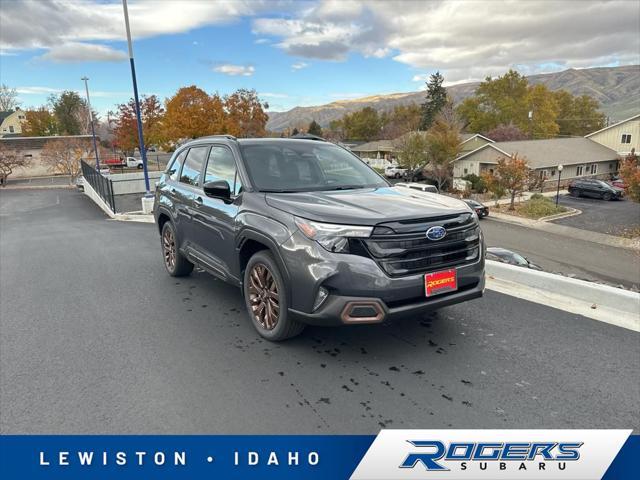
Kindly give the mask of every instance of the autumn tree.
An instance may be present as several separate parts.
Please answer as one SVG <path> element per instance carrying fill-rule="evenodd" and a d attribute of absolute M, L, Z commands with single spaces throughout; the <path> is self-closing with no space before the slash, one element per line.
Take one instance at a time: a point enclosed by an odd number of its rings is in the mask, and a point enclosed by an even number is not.
<path fill-rule="evenodd" d="M 442 189 L 452 176 L 452 163 L 461 151 L 460 127 L 455 121 L 442 114 L 439 114 L 426 134 L 427 150 L 429 161 L 429 169 L 431 176 L 436 180 L 439 191 Z"/>
<path fill-rule="evenodd" d="M 85 100 L 81 98 L 77 92 L 71 91 L 65 91 L 58 95 L 50 95 L 49 101 L 57 122 L 60 135 L 75 135 L 86 134 L 90 125 L 88 123 L 88 109 Z"/>
<path fill-rule="evenodd" d="M 165 113 L 162 132 L 165 139 L 171 142 L 177 142 L 184 139 L 198 138 L 203 136 L 226 133 L 225 128 L 225 113 L 222 99 L 217 95 L 209 95 L 201 89 L 192 84 L 192 86 L 180 88 L 176 93 L 165 101 Z"/>
<path fill-rule="evenodd" d="M 115 122 L 113 130 L 113 145 L 126 152 L 133 152 L 139 145 L 135 100 L 131 98 L 128 103 L 118 105 Z M 162 130 L 164 114 L 164 109 L 159 100 L 154 94 L 150 96 L 143 96 L 140 101 L 140 106 L 145 144 L 144 149 L 148 149 L 150 145 L 160 143 L 162 139 Z"/>
<path fill-rule="evenodd" d="M 584 136 L 592 132 L 599 130 L 605 126 L 606 117 L 603 113 L 599 111 L 600 105 L 598 101 L 588 95 L 574 96 L 565 90 L 560 90 L 553 93 L 559 108 L 558 117 L 556 121 L 559 126 L 559 135 L 564 136 Z"/>
<path fill-rule="evenodd" d="M 533 139 L 556 137 L 559 131 L 559 127 L 556 121 L 559 112 L 559 108 L 556 100 L 552 92 L 544 84 L 537 84 L 529 87 L 528 92 L 528 112 L 531 112 L 531 117 L 527 120 L 530 127 L 531 135 Z M 526 131 L 526 128 L 521 123 L 520 128 Z"/>
<path fill-rule="evenodd" d="M 240 89 L 224 98 L 224 111 L 226 114 L 223 124 L 223 131 L 218 133 L 228 133 L 237 137 L 264 137 L 266 134 L 266 125 L 268 118 L 266 111 L 269 105 L 261 103 L 255 90 Z M 216 96 L 212 96 L 211 101 L 216 102 Z"/>
<path fill-rule="evenodd" d="M 0 142 L 0 186 L 6 186 L 8 176 L 14 172 L 16 168 L 24 168 L 29 166 L 31 162 L 31 157 L 25 157 L 22 151 L 18 148 L 10 146 L 5 142 Z"/>
<path fill-rule="evenodd" d="M 413 169 L 419 166 L 427 164 L 428 159 L 427 150 L 428 146 L 424 132 L 413 131 L 415 132 L 410 132 L 398 138 L 394 143 L 394 147 L 398 157 L 400 164 L 408 168 Z"/>
<path fill-rule="evenodd" d="M 527 134 L 523 132 L 517 126 L 512 123 L 506 125 L 502 124 L 491 130 L 484 133 L 485 136 L 496 142 L 524 140 L 528 138 Z"/>
<path fill-rule="evenodd" d="M 313 119 L 309 126 L 307 130 L 307 133 L 321 137 L 322 137 L 323 133 L 321 126 L 314 120 Z"/>
<path fill-rule="evenodd" d="M 635 152 L 635 149 L 632 149 L 631 153 L 623 160 L 619 172 L 621 177 L 627 186 L 627 196 L 636 202 L 640 202 L 640 162 L 638 156 Z"/>
<path fill-rule="evenodd" d="M 58 124 L 56 118 L 46 106 L 42 106 L 34 110 L 27 110 L 25 113 L 25 121 L 22 125 L 22 134 L 25 136 L 50 136 L 57 135 L 59 132 Z"/>
<path fill-rule="evenodd" d="M 342 118 L 343 127 L 346 137 L 351 140 L 370 141 L 379 137 L 382 126 L 382 121 L 377 111 L 371 107 L 366 107 L 362 109 L 346 115 Z"/>
<path fill-rule="evenodd" d="M 384 113 L 381 117 L 382 128 L 379 137 L 381 139 L 395 139 L 409 132 L 417 131 L 420 126 L 422 115 L 421 106 L 414 104 L 409 105 L 400 105 L 395 107 L 392 111 Z"/>
<path fill-rule="evenodd" d="M 464 100 L 458 107 L 458 112 L 465 121 L 467 130 L 474 132 L 488 132 L 502 125 L 513 124 L 530 137 L 537 138 L 545 138 L 557 135 L 559 128 L 556 122 L 559 113 L 559 109 L 556 99 L 551 91 L 543 84 L 529 85 L 526 77 L 511 69 L 504 75 L 495 79 L 488 77 L 478 87 L 474 95 Z"/>
<path fill-rule="evenodd" d="M 49 140 L 44 146 L 41 153 L 42 163 L 47 166 L 52 173 L 66 175 L 70 176 L 70 184 L 80 174 L 81 170 L 80 160 L 91 155 L 91 151 L 90 142 L 84 139 L 65 137 Z"/>
<path fill-rule="evenodd" d="M 499 159 L 497 165 L 495 166 L 493 174 L 485 175 L 483 177 L 489 191 L 495 194 L 501 191 L 510 194 L 510 203 L 509 210 L 515 210 L 515 197 L 527 189 L 530 178 L 530 170 L 526 158 L 519 156 L 517 153 L 507 158 L 503 157 Z"/>
<path fill-rule="evenodd" d="M 447 102 L 447 94 L 446 90 L 443 86 L 444 79 L 438 70 L 437 72 L 431 75 L 428 82 L 426 84 L 426 95 L 424 103 L 421 106 L 421 119 L 420 128 L 423 130 L 428 130 L 434 122 L 439 112 L 440 112 Z"/>
<path fill-rule="evenodd" d="M 18 94 L 15 88 L 11 88 L 4 84 L 0 85 L 0 112 L 3 112 L 15 110 L 20 104 L 18 100 Z"/>

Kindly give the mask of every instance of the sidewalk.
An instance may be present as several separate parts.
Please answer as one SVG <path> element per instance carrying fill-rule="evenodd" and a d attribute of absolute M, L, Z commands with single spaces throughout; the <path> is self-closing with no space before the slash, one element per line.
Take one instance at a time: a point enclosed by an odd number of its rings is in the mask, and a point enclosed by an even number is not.
<path fill-rule="evenodd" d="M 569 237 L 609 246 L 640 251 L 640 238 L 630 239 L 576 228 L 557 224 L 541 220 L 533 220 L 515 216 L 498 213 L 492 211 L 486 219 L 519 225 L 525 227 Z"/>

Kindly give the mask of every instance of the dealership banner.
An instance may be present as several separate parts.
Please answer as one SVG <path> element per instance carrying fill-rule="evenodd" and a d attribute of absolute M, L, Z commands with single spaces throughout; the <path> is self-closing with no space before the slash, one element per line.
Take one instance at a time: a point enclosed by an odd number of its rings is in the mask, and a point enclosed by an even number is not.
<path fill-rule="evenodd" d="M 375 480 L 430 479 L 560 479 L 573 480 L 638 478 L 640 459 L 640 436 L 631 436 L 631 430 L 382 430 L 377 436 L 359 435 L 112 435 L 0 435 L 0 478 L 57 479 L 138 479 L 332 479 Z"/>

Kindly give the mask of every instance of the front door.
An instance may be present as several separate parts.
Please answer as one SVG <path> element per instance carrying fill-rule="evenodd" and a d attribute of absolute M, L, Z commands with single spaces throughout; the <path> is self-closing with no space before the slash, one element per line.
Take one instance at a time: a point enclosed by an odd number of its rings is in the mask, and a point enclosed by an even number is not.
<path fill-rule="evenodd" d="M 208 266 L 217 273 L 226 278 L 235 278 L 233 271 L 234 260 L 236 255 L 235 246 L 235 238 L 236 218 L 241 200 L 241 183 L 237 173 L 236 161 L 232 152 L 229 148 L 223 145 L 213 145 L 210 150 L 204 175 L 204 184 L 214 181 L 226 181 L 229 185 L 231 193 L 231 201 L 208 197 L 204 194 L 195 196 L 193 210 L 193 238 L 199 252 L 203 255 Z"/>

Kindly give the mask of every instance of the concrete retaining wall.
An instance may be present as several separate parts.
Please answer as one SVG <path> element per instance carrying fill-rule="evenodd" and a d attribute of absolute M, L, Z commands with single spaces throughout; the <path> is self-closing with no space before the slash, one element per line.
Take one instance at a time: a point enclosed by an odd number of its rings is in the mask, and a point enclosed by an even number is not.
<path fill-rule="evenodd" d="M 145 188 L 144 175 L 142 171 L 138 172 L 117 174 L 112 174 L 108 177 L 113 183 L 113 187 L 114 195 L 118 195 L 138 193 L 145 193 Z M 150 187 L 151 191 L 155 191 L 155 184 L 161 176 L 163 172 L 149 172 Z"/>
<path fill-rule="evenodd" d="M 487 288 L 532 301 L 579 314 L 636 331 L 640 331 L 640 294 L 622 289 L 567 277 L 560 275 L 537 271 L 493 261 L 486 261 Z"/>

